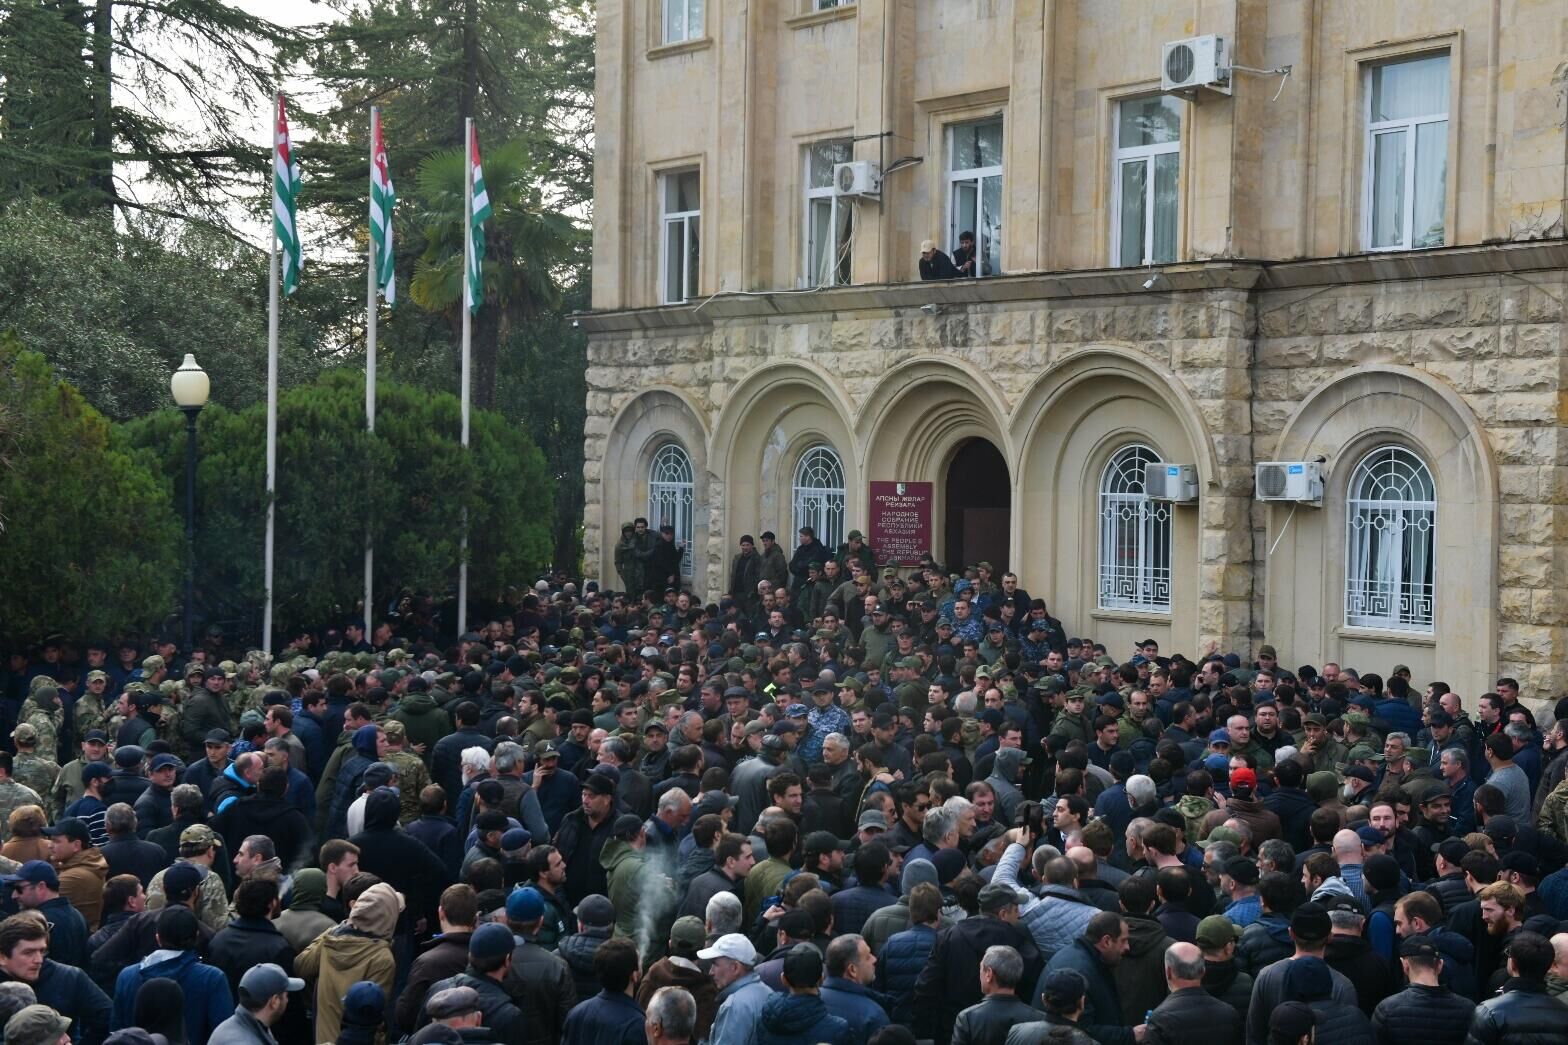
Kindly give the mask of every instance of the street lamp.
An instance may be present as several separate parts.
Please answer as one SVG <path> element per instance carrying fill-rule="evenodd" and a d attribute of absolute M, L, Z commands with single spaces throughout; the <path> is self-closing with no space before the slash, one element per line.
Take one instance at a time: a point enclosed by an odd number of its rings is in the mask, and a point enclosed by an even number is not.
<path fill-rule="evenodd" d="M 209 399 L 210 385 L 209 377 L 196 362 L 193 354 L 187 352 L 181 365 L 171 376 L 170 385 L 172 396 L 176 404 L 185 414 L 187 423 L 186 484 L 186 527 L 185 531 L 186 557 L 183 624 L 184 649 L 188 655 L 193 648 L 194 575 L 194 532 L 197 417 Z"/>

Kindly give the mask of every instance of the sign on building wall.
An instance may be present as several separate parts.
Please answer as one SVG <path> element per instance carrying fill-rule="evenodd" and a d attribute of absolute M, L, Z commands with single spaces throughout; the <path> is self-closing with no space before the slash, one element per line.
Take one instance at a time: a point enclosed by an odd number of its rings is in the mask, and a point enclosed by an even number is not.
<path fill-rule="evenodd" d="M 931 553 L 933 484 L 928 482 L 871 481 L 870 486 L 870 543 L 880 563 L 906 566 L 917 564 L 923 555 Z"/>

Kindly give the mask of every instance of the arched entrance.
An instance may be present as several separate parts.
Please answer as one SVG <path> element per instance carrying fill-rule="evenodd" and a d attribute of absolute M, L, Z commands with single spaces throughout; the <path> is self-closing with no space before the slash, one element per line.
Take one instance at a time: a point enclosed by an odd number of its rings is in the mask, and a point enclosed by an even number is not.
<path fill-rule="evenodd" d="M 998 576 L 1009 569 L 1008 558 L 1011 505 L 1011 483 L 1005 457 L 989 439 L 974 437 L 963 442 L 954 453 L 946 471 L 943 498 L 945 506 L 945 527 L 944 564 L 951 573 L 981 561 L 990 561 Z"/>

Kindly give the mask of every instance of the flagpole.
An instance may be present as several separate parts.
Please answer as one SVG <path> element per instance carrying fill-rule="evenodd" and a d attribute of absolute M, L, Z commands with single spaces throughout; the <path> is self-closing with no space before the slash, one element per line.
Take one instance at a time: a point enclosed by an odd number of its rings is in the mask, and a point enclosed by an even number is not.
<path fill-rule="evenodd" d="M 373 436 L 375 429 L 377 366 L 377 274 L 375 237 L 372 229 L 367 238 L 367 350 L 365 388 L 365 402 L 367 430 Z M 369 512 L 371 502 L 367 500 L 367 510 L 364 561 L 364 619 L 367 634 L 371 634 L 373 627 L 373 566 L 372 523 Z M 380 107 L 372 106 L 371 111 L 369 158 L 372 207 L 375 196 L 376 147 L 379 136 Z M 386 216 L 383 220 L 389 221 L 391 216 Z"/>
<path fill-rule="evenodd" d="M 277 417 L 279 294 L 280 267 L 279 244 L 275 217 L 278 205 L 278 183 L 275 171 L 271 179 L 273 186 L 273 218 L 269 219 L 270 239 L 266 436 L 266 520 L 264 544 L 264 608 L 262 630 L 262 650 L 269 654 L 273 652 L 272 639 L 273 609 Z M 274 157 L 277 150 L 276 131 L 282 96 L 281 92 L 275 96 L 272 124 L 274 140 L 273 147 Z"/>
<path fill-rule="evenodd" d="M 474 139 L 473 118 L 465 118 L 465 142 L 463 164 L 465 173 L 464 244 L 464 268 L 463 272 L 460 391 L 461 413 L 461 445 L 466 450 L 469 445 L 470 421 L 470 357 L 472 312 L 468 299 L 471 292 L 469 267 L 473 246 L 473 226 L 472 217 L 473 195 L 473 169 L 472 162 Z M 468 591 L 468 514 L 466 506 L 462 513 L 458 586 L 457 629 L 459 637 L 467 631 L 466 622 Z"/>

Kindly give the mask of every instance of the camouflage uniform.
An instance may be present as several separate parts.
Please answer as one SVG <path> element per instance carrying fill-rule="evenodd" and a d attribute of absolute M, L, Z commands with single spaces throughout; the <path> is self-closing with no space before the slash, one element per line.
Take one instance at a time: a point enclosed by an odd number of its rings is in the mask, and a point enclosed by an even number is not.
<path fill-rule="evenodd" d="M 194 909 L 199 921 L 215 933 L 229 923 L 229 899 L 221 877 L 215 873 L 207 873 L 201 880 Z M 180 836 L 179 843 L 182 851 L 189 847 L 222 845 L 222 841 L 210 827 L 204 824 L 196 824 L 184 829 Z M 166 869 L 158 871 L 147 886 L 147 910 L 157 910 L 167 905 L 167 899 L 162 885 Z"/>
<path fill-rule="evenodd" d="M 63 726 L 64 711 L 59 702 L 57 689 L 51 687 L 38 687 L 23 704 L 17 722 L 32 726 L 36 732 L 37 749 L 40 754 L 52 759 L 58 754 L 60 732 Z"/>
<path fill-rule="evenodd" d="M 30 723 L 24 722 L 13 731 L 12 737 L 19 747 L 13 762 L 12 779 L 30 789 L 39 796 L 50 794 L 59 773 L 59 765 L 39 752 L 37 728 Z M 39 803 L 53 816 L 56 811 L 39 799 Z"/>
<path fill-rule="evenodd" d="M 389 750 L 381 761 L 391 765 L 396 769 L 400 801 L 399 823 L 406 825 L 421 816 L 419 798 L 422 790 L 432 782 L 427 768 L 421 758 L 411 752 Z M 389 719 L 384 725 L 389 742 L 399 744 L 406 743 L 406 730 L 401 720 Z"/>
<path fill-rule="evenodd" d="M 182 714 L 181 708 L 185 695 L 185 689 L 182 683 L 166 682 L 159 688 L 163 695 L 163 702 L 150 709 L 156 738 L 167 742 L 174 751 L 183 749 L 183 741 L 180 733 Z"/>
<path fill-rule="evenodd" d="M 91 692 L 84 692 L 77 698 L 73 710 L 73 725 L 74 735 L 78 743 L 90 730 L 104 730 L 107 720 L 107 713 L 100 698 Z"/>
<path fill-rule="evenodd" d="M 38 792 L 14 779 L 0 781 L 0 842 L 9 841 L 11 833 L 9 818 L 12 812 L 24 805 L 36 805 L 44 809 L 44 803 Z"/>

